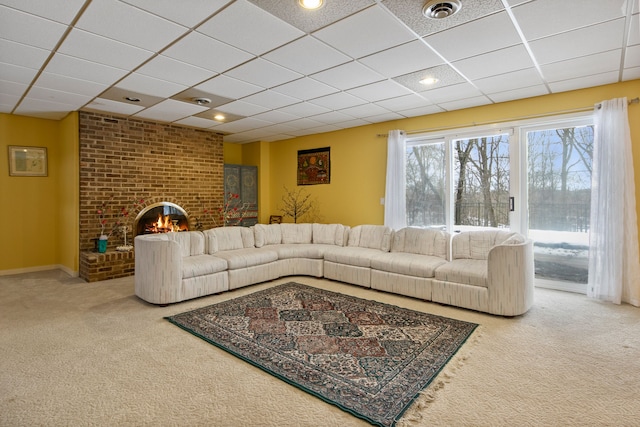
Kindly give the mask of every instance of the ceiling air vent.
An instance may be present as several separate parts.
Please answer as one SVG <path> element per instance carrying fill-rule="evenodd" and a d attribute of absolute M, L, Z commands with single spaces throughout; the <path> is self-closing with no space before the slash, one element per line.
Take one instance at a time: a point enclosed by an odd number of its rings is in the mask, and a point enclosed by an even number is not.
<path fill-rule="evenodd" d="M 446 1 L 430 0 L 424 6 L 422 10 L 423 15 L 428 18 L 437 19 L 443 19 L 448 17 L 456 13 L 460 10 L 461 6 L 461 2 L 458 0 L 450 0 Z"/>

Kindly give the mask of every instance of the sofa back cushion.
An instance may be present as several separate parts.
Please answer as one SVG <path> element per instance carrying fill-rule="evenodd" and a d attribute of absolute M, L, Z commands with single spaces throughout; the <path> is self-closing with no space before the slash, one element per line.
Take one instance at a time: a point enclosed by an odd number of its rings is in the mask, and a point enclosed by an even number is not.
<path fill-rule="evenodd" d="M 252 229 L 246 227 L 236 226 L 232 226 L 230 227 L 219 227 L 204 231 L 204 233 L 209 254 L 213 254 L 219 251 L 222 251 L 255 247 L 254 233 Z"/>
<path fill-rule="evenodd" d="M 175 241 L 179 244 L 182 257 L 201 255 L 205 253 L 205 241 L 204 234 L 199 231 L 183 231 L 185 232 L 167 233 L 166 234 L 167 239 Z"/>
<path fill-rule="evenodd" d="M 348 239 L 349 227 L 339 224 L 326 224 L 314 223 L 312 227 L 313 229 L 313 243 L 335 245 L 340 246 L 344 246 Z"/>
<path fill-rule="evenodd" d="M 265 245 L 279 244 L 282 243 L 282 231 L 280 225 L 282 224 L 256 224 L 253 228 L 254 233 L 255 245 L 257 247 L 261 247 Z"/>
<path fill-rule="evenodd" d="M 501 244 L 506 241 L 512 244 L 524 242 L 524 237 L 517 233 L 508 231 L 488 229 L 490 230 L 483 230 L 462 232 L 453 236 L 452 243 L 452 259 L 470 259 L 487 260 L 489 251 L 495 245 Z"/>
<path fill-rule="evenodd" d="M 448 255 L 448 245 L 450 237 L 449 233 L 441 230 L 433 229 L 426 229 L 407 227 L 393 233 L 391 252 L 401 252 L 435 256 L 447 259 Z"/>
<path fill-rule="evenodd" d="M 303 223 L 299 224 L 295 223 L 281 223 L 280 226 L 282 234 L 282 243 L 287 244 L 291 244 L 312 243 L 312 223 Z"/>
<path fill-rule="evenodd" d="M 349 233 L 348 246 L 353 246 L 366 248 L 377 249 L 388 252 L 390 249 L 392 229 L 389 227 L 381 225 L 359 225 L 352 228 Z"/>

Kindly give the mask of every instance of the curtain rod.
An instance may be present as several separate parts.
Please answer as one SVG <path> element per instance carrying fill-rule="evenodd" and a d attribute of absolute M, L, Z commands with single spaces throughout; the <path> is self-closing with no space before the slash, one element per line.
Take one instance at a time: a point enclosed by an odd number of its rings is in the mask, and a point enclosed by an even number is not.
<path fill-rule="evenodd" d="M 449 130 L 461 128 L 477 126 L 493 124 L 517 120 L 522 120 L 552 116 L 560 114 L 566 114 L 590 111 L 594 107 L 583 107 L 581 108 L 571 109 L 539 114 L 515 117 L 498 121 L 473 122 L 468 124 L 461 124 L 449 126 L 429 128 L 410 131 L 405 131 L 406 135 L 420 133 Z M 636 97 L 628 101 L 628 105 L 640 103 L 640 97 Z M 388 134 L 377 134 L 376 137 L 388 137 Z M 602 104 L 598 103 L 596 107 L 600 108 Z"/>

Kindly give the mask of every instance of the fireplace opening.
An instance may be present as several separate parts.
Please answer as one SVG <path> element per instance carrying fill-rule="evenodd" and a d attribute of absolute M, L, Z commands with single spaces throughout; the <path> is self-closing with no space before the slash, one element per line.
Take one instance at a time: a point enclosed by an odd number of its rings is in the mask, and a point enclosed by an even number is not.
<path fill-rule="evenodd" d="M 138 215 L 135 222 L 135 227 L 136 235 L 188 231 L 188 217 L 185 211 L 179 206 L 173 203 L 167 202 L 160 202 L 146 207 Z"/>

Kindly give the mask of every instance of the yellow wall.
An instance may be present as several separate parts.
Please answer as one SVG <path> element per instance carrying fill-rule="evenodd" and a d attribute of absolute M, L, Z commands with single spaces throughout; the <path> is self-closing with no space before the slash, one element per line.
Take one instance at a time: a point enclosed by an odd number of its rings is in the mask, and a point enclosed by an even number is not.
<path fill-rule="evenodd" d="M 379 203 L 385 192 L 386 138 L 377 136 L 393 129 L 402 129 L 406 131 L 426 130 L 444 127 L 468 127 L 478 124 L 502 122 L 534 115 L 555 113 L 561 111 L 591 107 L 600 101 L 625 96 L 630 99 L 640 96 L 640 79 L 627 82 L 503 103 L 359 127 L 340 131 L 302 137 L 271 143 L 269 147 L 270 158 L 269 193 L 263 194 L 262 200 L 269 199 L 271 210 L 276 213 L 276 208 L 282 205 L 283 185 L 293 190 L 302 188 L 316 200 L 320 210 L 320 221 L 328 223 L 337 222 L 353 226 L 359 224 L 382 224 L 384 220 L 384 207 Z M 331 184 L 296 187 L 296 158 L 298 150 L 323 147 L 331 146 Z M 637 200 L 640 201 L 640 146 L 640 105 L 633 104 L 629 106 L 629 118 L 634 149 L 634 159 Z M 285 218 L 285 222 L 292 222 L 292 218 Z"/>
<path fill-rule="evenodd" d="M 4 114 L 0 114 L 0 152 L 3 158 L 0 162 L 0 206 L 2 206 L 4 230 L 0 250 L 0 271 L 15 272 L 44 268 L 60 267 L 74 274 L 78 269 L 78 160 L 78 133 L 77 114 L 73 114 L 61 121 L 48 120 Z M 48 156 L 48 177 L 22 177 L 8 176 L 8 145 L 46 147 Z"/>

